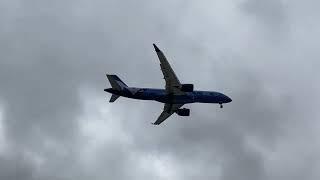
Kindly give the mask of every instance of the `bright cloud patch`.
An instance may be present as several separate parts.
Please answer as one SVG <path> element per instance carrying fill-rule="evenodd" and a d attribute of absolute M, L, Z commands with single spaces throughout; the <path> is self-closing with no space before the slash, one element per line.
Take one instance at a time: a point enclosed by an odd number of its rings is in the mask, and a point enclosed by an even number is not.
<path fill-rule="evenodd" d="M 92 156 L 95 156 L 96 152 L 100 149 L 116 140 L 118 143 L 130 145 L 130 137 L 126 134 L 122 128 L 120 123 L 119 118 L 116 113 L 111 113 L 110 106 L 106 106 L 106 102 L 105 99 L 101 99 L 88 93 L 85 93 L 83 101 L 84 114 L 79 117 L 80 121 L 80 127 L 83 137 L 86 141 L 85 142 L 85 157 L 87 161 L 91 160 Z"/>
<path fill-rule="evenodd" d="M 126 132 L 123 126 L 123 118 L 121 113 L 115 113 L 120 111 L 108 104 L 108 102 L 94 95 L 92 95 L 86 91 L 81 95 L 84 97 L 83 102 L 84 114 L 80 115 L 79 119 L 82 135 L 85 142 L 83 146 L 81 155 L 83 164 L 91 171 L 98 171 L 98 166 L 102 166 L 109 170 L 105 171 L 106 175 L 115 175 L 112 173 L 117 173 L 116 171 L 126 172 L 129 168 L 131 172 L 135 172 L 134 175 L 129 173 L 128 176 L 139 179 L 142 178 L 147 177 L 159 179 L 179 179 L 179 168 L 181 165 L 176 162 L 174 158 L 169 155 L 159 154 L 152 152 L 146 153 L 142 153 L 135 144 L 136 139 L 128 134 Z M 124 160 L 125 165 L 119 165 L 116 164 Z M 118 151 L 115 153 L 110 153 L 114 150 Z M 117 169 L 112 170 L 115 166 Z"/>

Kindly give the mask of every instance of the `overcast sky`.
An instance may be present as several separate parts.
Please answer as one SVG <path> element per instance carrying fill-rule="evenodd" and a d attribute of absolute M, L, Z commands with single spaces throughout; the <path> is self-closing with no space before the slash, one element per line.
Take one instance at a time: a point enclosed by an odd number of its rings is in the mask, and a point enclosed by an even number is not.
<path fill-rule="evenodd" d="M 156 180 L 179 179 L 256 180 L 318 180 L 320 176 L 320 94 L 320 56 L 319 51 L 320 43 L 319 2 L 315 0 L 205 0 L 201 1 L 175 0 L 154 1 L 84 0 L 0 0 L 0 180 L 59 180 L 152 179 Z M 130 86 L 164 88 L 164 82 L 157 57 L 151 44 L 155 42 L 166 55 L 181 82 L 194 84 L 196 89 L 219 91 L 231 97 L 234 101 L 221 109 L 215 104 L 189 104 L 184 106 L 191 109 L 191 117 L 173 116 L 159 126 L 150 125 L 162 111 L 163 105 L 156 102 L 142 101 L 120 98 L 114 103 L 108 103 L 110 95 L 102 91 L 110 86 L 104 74 L 116 74 Z"/>

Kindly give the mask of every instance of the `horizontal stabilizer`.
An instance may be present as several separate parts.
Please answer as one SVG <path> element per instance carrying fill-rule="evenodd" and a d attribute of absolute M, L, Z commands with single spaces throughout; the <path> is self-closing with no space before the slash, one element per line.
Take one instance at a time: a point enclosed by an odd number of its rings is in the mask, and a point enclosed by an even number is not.
<path fill-rule="evenodd" d="M 120 96 L 118 95 L 112 94 L 111 98 L 110 98 L 109 102 L 113 102 L 117 100 Z"/>

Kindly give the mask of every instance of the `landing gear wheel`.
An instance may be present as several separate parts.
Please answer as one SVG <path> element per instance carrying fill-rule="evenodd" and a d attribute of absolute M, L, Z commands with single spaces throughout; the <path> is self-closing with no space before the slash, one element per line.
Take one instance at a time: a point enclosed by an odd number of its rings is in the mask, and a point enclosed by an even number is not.
<path fill-rule="evenodd" d="M 220 108 L 223 108 L 223 104 L 221 102 L 220 104 Z"/>

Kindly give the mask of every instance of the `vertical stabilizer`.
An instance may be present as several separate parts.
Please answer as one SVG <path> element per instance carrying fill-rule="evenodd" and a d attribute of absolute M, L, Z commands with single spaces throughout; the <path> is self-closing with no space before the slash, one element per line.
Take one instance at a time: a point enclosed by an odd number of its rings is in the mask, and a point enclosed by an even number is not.
<path fill-rule="evenodd" d="M 112 89 L 119 90 L 123 90 L 123 89 L 128 87 L 118 76 L 114 75 L 108 75 L 107 73 L 107 77 L 112 87 Z"/>
<path fill-rule="evenodd" d="M 128 87 L 118 76 L 114 75 L 108 75 L 108 74 L 106 75 L 112 87 L 113 88 L 105 89 L 106 92 L 112 93 L 112 95 L 109 101 L 110 102 L 115 102 L 120 96 L 116 94 L 113 94 L 115 90 L 116 91 L 122 91 Z"/>

